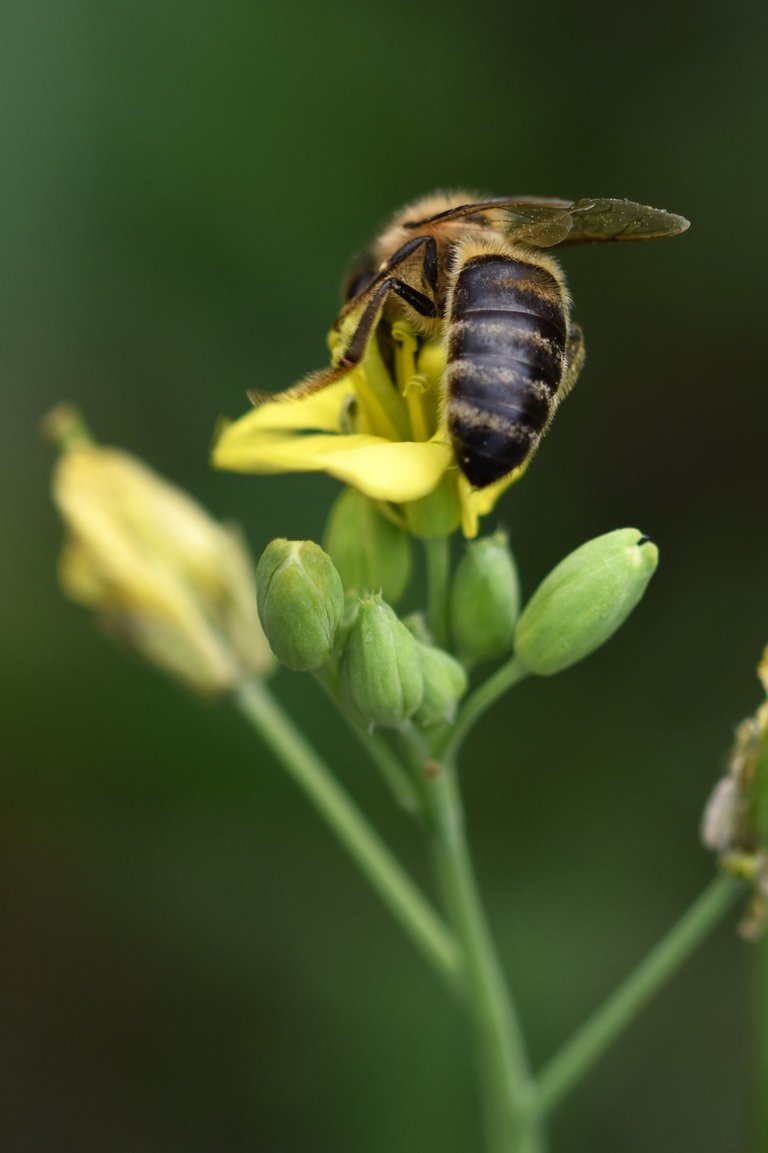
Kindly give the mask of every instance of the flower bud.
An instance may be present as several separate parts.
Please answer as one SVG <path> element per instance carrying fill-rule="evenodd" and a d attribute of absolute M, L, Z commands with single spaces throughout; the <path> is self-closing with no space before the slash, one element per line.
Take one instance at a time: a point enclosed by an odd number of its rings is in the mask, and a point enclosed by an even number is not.
<path fill-rule="evenodd" d="M 448 653 L 434 646 L 417 641 L 417 647 L 421 660 L 424 683 L 424 691 L 421 703 L 414 715 L 415 722 L 424 727 L 450 722 L 454 719 L 458 702 L 467 690 L 468 678 L 464 667 Z"/>
<path fill-rule="evenodd" d="M 291 541 L 281 538 L 272 541 L 261 556 L 256 573 L 258 607 L 261 620 L 272 650 L 281 662 L 291 669 L 301 671 L 316 669 L 326 662 L 332 653 L 338 628 L 344 611 L 344 593 L 340 577 L 330 557 L 313 541 Z"/>
<path fill-rule="evenodd" d="M 588 542 L 570 554 L 546 577 L 524 609 L 515 632 L 515 656 L 530 673 L 543 676 L 553 675 L 578 662 L 600 646 L 618 629 L 641 599 L 658 562 L 658 551 L 655 545 L 635 529 L 622 529 L 605 534 Z"/>
<path fill-rule="evenodd" d="M 65 449 L 54 471 L 53 496 L 69 533 L 58 567 L 63 590 L 73 599 L 96 610 L 111 635 L 194 690 L 206 695 L 225 691 L 249 675 L 264 675 L 273 663 L 257 614 L 254 580 L 250 559 L 236 530 L 216 523 L 195 501 L 128 454 L 91 443 L 74 411 L 62 405 L 47 417 L 45 428 Z"/>
<path fill-rule="evenodd" d="M 453 633 L 458 653 L 467 661 L 493 660 L 511 648 L 515 624 L 519 610 L 520 593 L 517 572 L 504 532 L 499 532 L 471 543 L 458 565 L 451 592 L 451 617 Z"/>
<path fill-rule="evenodd" d="M 411 571 L 411 541 L 408 535 L 381 514 L 375 503 L 356 489 L 347 488 L 334 503 L 326 529 L 324 545 L 339 572 L 345 589 L 360 596 L 373 591 L 379 591 L 389 603 L 395 604 L 402 595 L 408 583 Z"/>
<path fill-rule="evenodd" d="M 455 480 L 452 475 L 446 474 L 432 491 L 424 496 L 406 503 L 402 508 L 408 531 L 416 537 L 426 540 L 431 540 L 451 535 L 459 526 L 462 514 L 461 503 Z"/>
<path fill-rule="evenodd" d="M 420 705 L 424 690 L 422 661 L 414 638 L 389 605 L 378 595 L 371 595 L 361 600 L 358 614 L 348 633 L 339 666 L 339 689 L 343 702 L 365 722 L 387 726 L 397 726 L 411 717 Z"/>

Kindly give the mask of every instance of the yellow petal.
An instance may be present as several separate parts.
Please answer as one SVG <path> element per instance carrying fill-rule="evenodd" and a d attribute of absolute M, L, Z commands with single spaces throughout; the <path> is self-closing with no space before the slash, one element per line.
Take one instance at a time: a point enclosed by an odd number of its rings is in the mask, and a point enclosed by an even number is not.
<path fill-rule="evenodd" d="M 464 536 L 471 540 L 477 535 L 480 517 L 487 515 L 493 508 L 505 490 L 518 480 L 525 468 L 518 468 L 499 481 L 482 489 L 473 489 L 464 476 L 459 479 L 459 490 L 462 507 L 462 525 Z"/>
<path fill-rule="evenodd" d="M 355 395 L 348 377 L 304 397 L 282 400 L 267 400 L 224 429 L 219 442 L 227 442 L 250 436 L 254 431 L 279 430 L 340 431 L 340 416 L 347 397 Z"/>
<path fill-rule="evenodd" d="M 365 445 L 348 445 L 344 450 L 331 453 L 326 457 L 326 470 L 335 477 L 355 487 L 373 499 L 401 503 L 417 499 L 433 491 L 446 470 L 452 463 L 452 454 L 446 446 L 432 442 L 392 442 L 377 438 L 347 437 L 345 441 L 370 441 Z"/>
<path fill-rule="evenodd" d="M 250 436 L 222 437 L 214 450 L 213 461 L 216 466 L 242 472 L 265 473 L 323 471 L 351 485 L 374 499 L 399 503 L 421 497 L 434 489 L 451 460 L 451 452 L 446 446 L 432 442 L 393 442 L 382 438 L 357 434 L 336 436 L 320 434 L 297 436 L 253 430 Z"/>

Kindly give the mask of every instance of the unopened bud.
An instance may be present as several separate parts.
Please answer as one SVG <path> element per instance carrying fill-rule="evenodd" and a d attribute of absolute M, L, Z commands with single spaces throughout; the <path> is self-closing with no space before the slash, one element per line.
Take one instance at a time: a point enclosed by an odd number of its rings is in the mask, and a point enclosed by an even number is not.
<path fill-rule="evenodd" d="M 427 495 L 408 502 L 402 508 L 409 532 L 420 539 L 431 540 L 448 536 L 456 530 L 461 522 L 461 504 L 456 483 L 452 474 L 444 474 L 439 484 Z"/>
<path fill-rule="evenodd" d="M 478 661 L 493 659 L 510 650 L 520 601 L 518 574 L 507 541 L 507 535 L 500 531 L 490 536 L 471 543 L 458 565 L 451 592 L 451 615 L 453 634 L 458 652 L 465 660 Z"/>
<path fill-rule="evenodd" d="M 422 663 L 415 639 L 398 618 L 392 608 L 378 595 L 370 595 L 361 601 L 358 613 L 347 635 L 339 666 L 339 688 L 342 699 L 355 715 L 368 723 L 396 727 L 411 717 L 420 705 L 424 690 Z"/>
<path fill-rule="evenodd" d="M 640 600 L 657 565 L 658 551 L 654 544 L 635 529 L 621 529 L 595 538 L 568 555 L 543 581 L 523 611 L 515 632 L 515 656 L 530 673 L 543 676 L 553 675 L 580 661 L 604 643 L 623 623 Z"/>
<path fill-rule="evenodd" d="M 448 653 L 437 647 L 417 641 L 417 647 L 421 659 L 424 684 L 424 691 L 421 703 L 414 716 L 415 723 L 425 727 L 450 722 L 454 719 L 458 703 L 468 688 L 468 678 L 464 667 Z"/>
<path fill-rule="evenodd" d="M 273 651 L 280 661 L 290 669 L 304 671 L 319 668 L 331 655 L 344 609 L 344 593 L 340 577 L 330 558 L 316 543 L 309 541 L 290 541 L 282 538 L 271 541 L 262 555 L 256 573 L 258 607 L 263 627 Z"/>
<path fill-rule="evenodd" d="M 411 543 L 410 536 L 382 515 L 375 503 L 356 489 L 347 488 L 337 499 L 331 511 L 324 540 L 325 547 L 339 572 L 345 589 L 360 596 L 379 590 L 389 603 L 395 604 L 402 595 L 408 583 L 411 571 Z"/>

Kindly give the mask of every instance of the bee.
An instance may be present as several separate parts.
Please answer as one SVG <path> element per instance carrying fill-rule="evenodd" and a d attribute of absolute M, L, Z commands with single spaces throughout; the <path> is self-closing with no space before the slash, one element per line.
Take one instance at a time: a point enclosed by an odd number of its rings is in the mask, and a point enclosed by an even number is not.
<path fill-rule="evenodd" d="M 653 239 L 685 232 L 689 221 L 665 211 L 619 199 L 556 199 L 529 197 L 474 199 L 467 193 L 429 195 L 399 211 L 350 272 L 344 287 L 345 302 L 334 327 L 352 321 L 351 332 L 333 367 L 310 378 L 299 388 L 305 392 L 320 389 L 355 368 L 377 330 L 403 318 L 426 338 L 438 337 L 444 342 L 447 364 L 442 385 L 442 411 L 457 463 L 472 488 L 482 489 L 527 466 L 551 423 L 558 405 L 573 387 L 585 360 L 581 328 L 571 320 L 571 300 L 562 270 L 548 249 L 575 243 Z"/>

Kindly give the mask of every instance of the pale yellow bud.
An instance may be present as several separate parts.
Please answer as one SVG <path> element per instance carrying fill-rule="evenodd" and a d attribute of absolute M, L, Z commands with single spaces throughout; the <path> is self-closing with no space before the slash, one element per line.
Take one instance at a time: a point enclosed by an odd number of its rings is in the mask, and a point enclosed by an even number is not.
<path fill-rule="evenodd" d="M 56 464 L 52 492 L 69 534 L 58 566 L 62 585 L 69 597 L 95 610 L 109 631 L 129 647 L 204 695 L 224 691 L 248 676 L 266 674 L 273 660 L 258 620 L 254 580 L 249 557 L 236 529 L 215 522 L 200 505 L 130 455 L 75 438 Z"/>

